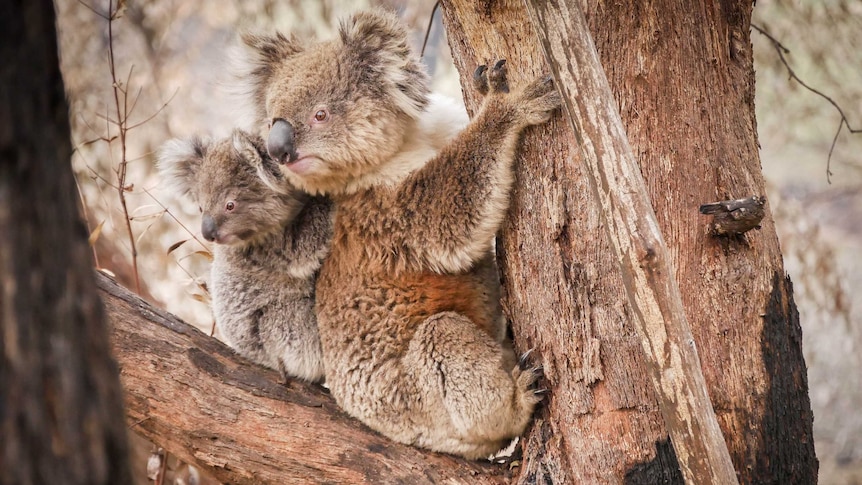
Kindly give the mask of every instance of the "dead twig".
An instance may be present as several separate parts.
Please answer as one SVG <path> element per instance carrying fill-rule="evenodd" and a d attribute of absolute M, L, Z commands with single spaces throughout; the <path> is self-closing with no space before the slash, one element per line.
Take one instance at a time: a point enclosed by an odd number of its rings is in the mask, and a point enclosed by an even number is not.
<path fill-rule="evenodd" d="M 826 171 L 827 177 L 827 182 L 831 184 L 831 158 L 839 136 L 844 126 L 852 134 L 862 133 L 862 128 L 854 128 L 850 126 L 849 121 L 843 109 L 832 98 L 803 81 L 795 72 L 789 64 L 784 54 L 789 54 L 790 50 L 763 28 L 753 23 L 752 22 L 751 27 L 767 38 L 772 44 L 779 56 L 779 58 L 787 70 L 790 77 L 806 89 L 826 100 L 837 110 L 841 117 L 828 154 Z"/>

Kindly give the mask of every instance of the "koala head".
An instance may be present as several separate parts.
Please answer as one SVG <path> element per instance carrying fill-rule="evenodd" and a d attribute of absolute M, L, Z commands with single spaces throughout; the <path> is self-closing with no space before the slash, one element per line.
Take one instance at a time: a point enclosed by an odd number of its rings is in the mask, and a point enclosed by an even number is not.
<path fill-rule="evenodd" d="M 262 139 L 237 129 L 230 137 L 214 141 L 197 138 L 169 140 L 160 150 L 158 165 L 163 178 L 176 194 L 187 196 L 197 203 L 202 214 L 201 234 L 209 241 L 229 245 L 245 245 L 282 228 L 297 216 L 305 201 L 305 195 L 285 182 L 277 166 L 266 156 Z"/>
<path fill-rule="evenodd" d="M 356 14 L 341 23 L 338 38 L 329 41 L 306 45 L 283 35 L 245 35 L 243 39 L 248 48 L 244 78 L 249 85 L 269 154 L 282 165 L 283 172 L 295 184 L 311 193 L 334 193 L 342 189 L 352 180 L 377 170 L 401 148 L 409 131 L 428 103 L 428 79 L 418 59 L 409 48 L 407 32 L 393 14 L 380 10 Z"/>

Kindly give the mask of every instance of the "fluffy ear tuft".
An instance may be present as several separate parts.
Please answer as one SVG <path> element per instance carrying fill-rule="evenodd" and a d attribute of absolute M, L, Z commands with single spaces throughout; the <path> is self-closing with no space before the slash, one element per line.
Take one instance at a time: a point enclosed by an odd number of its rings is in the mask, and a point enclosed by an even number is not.
<path fill-rule="evenodd" d="M 233 94 L 237 97 L 241 96 L 244 102 L 256 106 L 255 123 L 265 118 L 265 91 L 279 63 L 305 50 L 300 42 L 293 36 L 289 37 L 277 32 L 273 35 L 249 33 L 242 33 L 241 38 L 241 45 L 231 53 L 231 69 L 236 87 Z"/>
<path fill-rule="evenodd" d="M 160 174 L 168 190 L 179 196 L 187 195 L 193 198 L 192 188 L 195 182 L 198 170 L 208 149 L 209 142 L 196 136 L 188 139 L 172 139 L 163 144 L 158 154 L 157 162 Z"/>
<path fill-rule="evenodd" d="M 373 51 L 385 50 L 390 53 L 406 57 L 410 54 L 408 44 L 408 36 L 406 30 L 395 15 L 382 9 L 358 12 L 349 18 L 342 21 L 340 26 L 339 33 L 344 45 L 354 48 Z"/>
<path fill-rule="evenodd" d="M 393 96 L 398 107 L 411 117 L 417 118 L 427 105 L 429 92 L 427 75 L 421 63 L 409 47 L 408 34 L 401 21 L 392 13 L 382 9 L 376 9 L 357 13 L 342 22 L 339 31 L 342 44 L 355 56 L 358 63 L 366 67 L 365 72 L 370 75 L 379 75 L 377 79 L 369 79 L 365 81 L 384 85 Z"/>
<path fill-rule="evenodd" d="M 250 33 L 246 32 L 241 35 L 242 41 L 255 55 L 257 63 L 262 67 L 268 66 L 288 58 L 304 50 L 298 40 L 292 36 L 289 38 L 280 32 L 276 32 L 275 35 L 270 35 Z"/>

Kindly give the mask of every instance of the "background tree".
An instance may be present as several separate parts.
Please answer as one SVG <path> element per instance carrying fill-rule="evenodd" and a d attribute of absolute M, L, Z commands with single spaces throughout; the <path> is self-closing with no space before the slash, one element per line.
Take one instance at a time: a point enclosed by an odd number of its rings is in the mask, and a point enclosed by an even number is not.
<path fill-rule="evenodd" d="M 131 482 L 117 368 L 111 357 L 102 306 L 93 281 L 93 264 L 69 162 L 71 151 L 68 111 L 59 65 L 53 3 L 49 0 L 4 2 L 0 8 L 0 50 L 3 60 L 0 70 L 0 268 L 0 425 L 2 429 L 0 452 L 0 482 L 10 484 L 114 484 Z"/>

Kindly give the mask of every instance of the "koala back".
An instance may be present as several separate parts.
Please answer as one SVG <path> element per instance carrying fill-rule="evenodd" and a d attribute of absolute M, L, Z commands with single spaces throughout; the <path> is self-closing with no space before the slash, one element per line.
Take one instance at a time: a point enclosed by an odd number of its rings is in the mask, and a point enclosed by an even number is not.
<path fill-rule="evenodd" d="M 328 250 L 331 233 L 331 204 L 327 199 L 316 197 L 310 199 L 294 221 L 284 227 L 284 231 L 245 247 L 215 246 L 210 286 L 212 294 L 214 316 L 218 327 L 226 341 L 242 355 L 260 364 L 309 381 L 320 381 L 324 374 L 323 363 L 314 308 L 315 300 L 315 284 L 317 273 Z"/>

